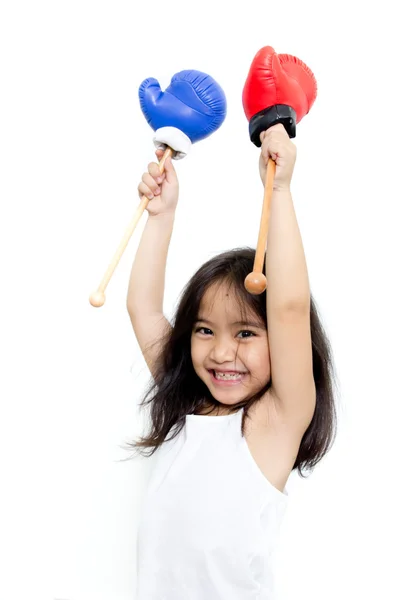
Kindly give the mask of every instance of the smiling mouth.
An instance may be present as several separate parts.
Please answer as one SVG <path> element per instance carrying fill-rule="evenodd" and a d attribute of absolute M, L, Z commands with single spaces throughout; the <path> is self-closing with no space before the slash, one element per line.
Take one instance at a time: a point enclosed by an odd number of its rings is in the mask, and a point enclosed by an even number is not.
<path fill-rule="evenodd" d="M 241 372 L 220 372 L 211 369 L 209 372 L 211 376 L 213 381 L 219 384 L 236 384 L 242 382 L 247 373 Z"/>

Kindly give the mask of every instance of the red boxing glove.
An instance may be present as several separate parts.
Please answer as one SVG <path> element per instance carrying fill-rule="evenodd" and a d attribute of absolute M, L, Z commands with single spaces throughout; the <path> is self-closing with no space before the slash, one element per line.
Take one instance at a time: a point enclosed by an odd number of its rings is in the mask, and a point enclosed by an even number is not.
<path fill-rule="evenodd" d="M 261 147 L 260 134 L 273 125 L 280 123 L 284 125 L 290 137 L 296 137 L 296 125 L 310 110 L 316 98 L 317 92 L 317 83 L 312 71 L 299 58 L 286 54 L 277 54 L 271 46 L 266 46 L 257 53 L 251 65 L 243 91 L 242 98 L 244 110 L 249 123 L 249 128 L 251 141 L 257 146 Z"/>

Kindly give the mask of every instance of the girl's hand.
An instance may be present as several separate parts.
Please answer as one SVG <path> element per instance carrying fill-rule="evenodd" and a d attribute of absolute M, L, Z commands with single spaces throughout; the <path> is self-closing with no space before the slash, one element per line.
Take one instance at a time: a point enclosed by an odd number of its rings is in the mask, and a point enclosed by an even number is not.
<path fill-rule="evenodd" d="M 177 205 L 179 192 L 179 185 L 176 173 L 170 157 L 165 162 L 163 175 L 161 173 L 158 163 L 153 162 L 148 165 L 148 172 L 143 174 L 142 180 L 138 186 L 139 198 L 146 196 L 149 200 L 146 210 L 152 216 L 169 213 L 174 213 Z M 162 149 L 155 152 L 158 159 L 160 161 L 164 153 Z"/>
<path fill-rule="evenodd" d="M 262 143 L 259 164 L 260 174 L 263 184 L 265 183 L 267 164 L 270 157 L 276 162 L 276 171 L 274 181 L 274 190 L 289 190 L 295 164 L 297 151 L 296 147 L 291 141 L 283 125 L 278 124 L 271 127 L 266 131 L 261 133 L 260 138 Z"/>

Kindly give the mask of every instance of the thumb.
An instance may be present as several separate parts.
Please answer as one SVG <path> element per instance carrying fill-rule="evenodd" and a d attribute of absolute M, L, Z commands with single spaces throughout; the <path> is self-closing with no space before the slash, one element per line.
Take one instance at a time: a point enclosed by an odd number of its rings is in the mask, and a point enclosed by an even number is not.
<path fill-rule="evenodd" d="M 168 157 L 165 162 L 164 165 L 164 169 L 166 181 L 171 184 L 172 183 L 176 183 L 177 181 L 177 177 L 176 173 L 171 157 Z"/>

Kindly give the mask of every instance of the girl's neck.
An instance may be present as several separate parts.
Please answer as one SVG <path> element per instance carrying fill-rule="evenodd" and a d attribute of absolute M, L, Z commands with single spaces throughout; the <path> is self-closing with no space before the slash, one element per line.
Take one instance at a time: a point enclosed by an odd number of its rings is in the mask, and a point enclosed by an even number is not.
<path fill-rule="evenodd" d="M 230 407 L 226 407 L 220 404 L 219 405 L 209 404 L 205 404 L 194 413 L 195 415 L 210 416 L 225 416 L 231 414 L 231 410 Z"/>

